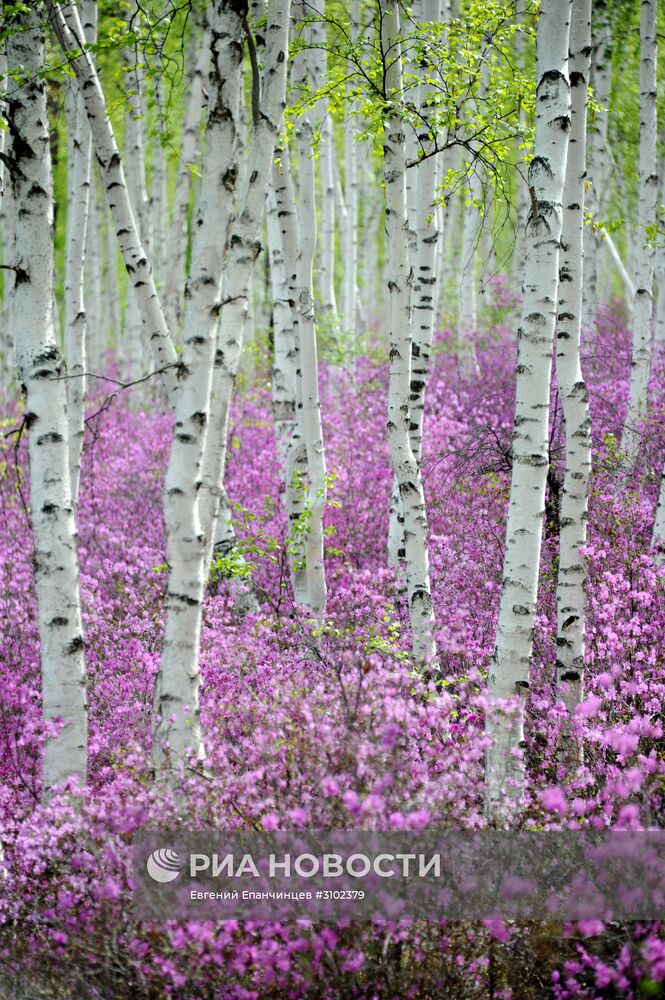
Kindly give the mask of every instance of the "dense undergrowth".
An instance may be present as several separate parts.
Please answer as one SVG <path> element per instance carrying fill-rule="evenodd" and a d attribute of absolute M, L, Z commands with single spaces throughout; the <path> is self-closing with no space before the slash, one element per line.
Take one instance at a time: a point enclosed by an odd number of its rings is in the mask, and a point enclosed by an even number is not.
<path fill-rule="evenodd" d="M 165 561 L 160 494 L 169 448 L 170 420 L 155 402 L 121 396 L 99 412 L 104 393 L 91 402 L 78 523 L 89 681 L 90 779 L 88 788 L 66 787 L 45 806 L 39 802 L 41 748 L 49 730 L 40 717 L 39 666 L 27 506 L 29 492 L 19 406 L 5 405 L 0 484 L 0 821 L 4 858 L 0 894 L 1 994 L 15 997 L 342 998 L 435 997 L 590 998 L 660 996 L 665 975 L 665 935 L 657 924 L 425 924 L 138 923 L 131 914 L 131 836 L 144 827 L 409 829 L 483 826 L 484 683 L 496 627 L 510 466 L 515 357 L 509 332 L 498 327 L 479 345 L 480 376 L 460 377 L 448 332 L 437 335 L 428 395 L 423 468 L 428 501 L 432 581 L 442 682 L 436 689 L 415 677 L 408 659 L 409 635 L 404 595 L 384 564 L 391 476 L 385 434 L 386 366 L 378 351 L 350 369 L 323 368 L 322 391 L 331 500 L 326 516 L 329 605 L 323 621 L 312 621 L 293 605 L 266 373 L 246 375 L 234 409 L 227 483 L 244 558 L 260 601 L 260 614 L 243 616 L 236 611 L 245 571 L 229 580 L 227 565 L 212 577 L 203 614 L 201 708 L 208 760 L 169 789 L 152 784 L 150 769 L 150 708 L 161 643 Z M 665 567 L 658 568 L 648 549 L 665 440 L 662 358 L 657 360 L 643 454 L 633 478 L 621 478 L 619 442 L 626 402 L 630 339 L 614 313 L 605 310 L 585 347 L 595 450 L 589 520 L 588 687 L 569 736 L 583 750 L 578 770 L 564 772 L 557 749 L 565 719 L 553 693 L 558 504 L 563 474 L 561 412 L 554 389 L 548 498 L 526 752 L 529 786 L 522 826 L 637 829 L 664 823 Z"/>

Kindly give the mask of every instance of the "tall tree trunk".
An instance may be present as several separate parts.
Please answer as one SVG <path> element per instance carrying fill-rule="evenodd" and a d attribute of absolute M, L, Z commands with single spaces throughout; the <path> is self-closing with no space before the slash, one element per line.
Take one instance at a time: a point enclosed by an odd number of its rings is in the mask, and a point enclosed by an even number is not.
<path fill-rule="evenodd" d="M 586 560 L 579 550 L 586 544 L 588 499 L 591 469 L 591 420 L 587 390 L 581 367 L 581 331 L 584 225 L 584 198 L 586 171 L 586 124 L 591 41 L 591 0 L 573 0 L 570 36 L 569 69 L 571 88 L 571 125 L 565 178 L 562 241 L 559 275 L 559 307 L 556 341 L 556 370 L 559 395 L 562 402 L 566 437 L 566 463 L 560 511 L 560 549 L 557 585 L 557 689 L 571 714 L 583 698 L 584 668 L 585 605 L 587 576 Z"/>
<path fill-rule="evenodd" d="M 536 605 L 548 464 L 548 424 L 552 356 L 558 292 L 559 252 L 562 227 L 562 203 L 570 122 L 570 85 L 568 77 L 568 49 L 571 6 L 569 0 L 543 0 L 537 32 L 536 146 L 528 174 L 532 203 L 525 234 L 526 256 L 521 324 L 519 328 L 516 403 L 512 450 L 513 460 L 501 597 L 495 649 L 489 677 L 489 703 L 486 726 L 494 739 L 486 759 L 487 807 L 491 819 L 502 817 L 507 797 L 522 802 L 524 780 L 523 762 L 517 752 L 524 739 L 524 701 L 528 688 Z M 506 706 L 505 700 L 518 696 L 517 707 Z"/>
<path fill-rule="evenodd" d="M 44 38 L 39 11 L 34 7 L 15 15 L 15 29 L 7 38 L 8 65 L 14 70 L 21 69 L 21 83 L 12 78 L 8 100 L 8 117 L 11 139 L 11 178 L 16 208 L 14 314 L 18 376 L 26 398 L 25 422 L 29 430 L 30 502 L 34 542 L 34 563 L 41 656 L 43 713 L 47 720 L 62 718 L 64 727 L 46 743 L 43 766 L 44 792 L 73 775 L 86 782 L 87 718 L 84 653 L 74 510 L 71 489 L 68 447 L 66 366 L 54 336 L 52 304 L 53 262 L 53 210 L 49 129 L 44 77 Z"/>
<path fill-rule="evenodd" d="M 299 155 L 299 217 L 300 249 L 297 268 L 298 294 L 297 302 L 302 391 L 300 419 L 307 457 L 308 484 L 307 497 L 307 518 L 304 544 L 305 550 L 307 594 L 306 605 L 315 616 L 325 613 L 327 594 L 324 559 L 323 515 L 326 503 L 326 468 L 318 380 L 318 365 L 312 277 L 313 260 L 316 243 L 316 223 L 312 127 L 305 117 L 300 123 L 297 134 Z"/>
<path fill-rule="evenodd" d="M 142 243 L 130 200 L 121 160 L 97 73 L 90 53 L 83 50 L 83 31 L 76 5 L 65 6 L 48 0 L 46 5 L 54 29 L 75 76 L 83 100 L 91 131 L 94 153 L 98 162 L 103 186 L 130 283 L 139 305 L 144 326 L 144 335 L 149 343 L 158 369 L 163 370 L 163 381 L 172 394 L 177 383 L 178 359 L 165 320 L 148 257 Z"/>
<path fill-rule="evenodd" d="M 610 172 L 607 148 L 608 128 L 608 113 L 611 85 L 612 30 L 610 6 L 606 0 L 596 0 L 593 6 L 591 81 L 595 99 L 604 109 L 594 115 L 589 125 L 588 173 L 591 185 L 588 197 L 589 206 L 595 215 L 602 214 L 608 202 Z M 601 260 L 601 243 L 593 225 L 586 225 L 584 235 L 583 326 L 589 327 L 594 323 L 598 300 L 598 271 Z"/>
<path fill-rule="evenodd" d="M 622 439 L 622 448 L 627 468 L 632 468 L 636 462 L 642 435 L 642 423 L 646 413 L 653 328 L 653 283 L 655 250 L 649 239 L 649 228 L 657 224 L 657 206 L 658 184 L 656 153 L 657 131 L 657 42 L 656 29 L 657 7 L 656 0 L 642 0 L 640 28 L 640 135 L 638 177 L 638 226 L 635 277 L 635 290 L 629 402 Z"/>
<path fill-rule="evenodd" d="M 307 601 L 307 579 L 305 553 L 301 528 L 305 505 L 305 487 L 307 472 L 307 453 L 301 425 L 302 403 L 302 369 L 297 304 L 299 231 L 289 148 L 286 143 L 279 153 L 279 168 L 273 164 L 271 195 L 267 216 L 267 226 L 273 296 L 274 361 L 272 382 L 273 412 L 279 460 L 283 473 L 284 497 L 289 527 L 288 548 L 289 567 L 294 598 L 298 605 Z"/>
<path fill-rule="evenodd" d="M 278 153 L 279 163 L 273 164 L 266 211 L 267 234 L 272 296 L 272 315 L 274 346 L 274 358 L 272 376 L 272 407 L 280 468 L 283 478 L 286 473 L 286 458 L 291 437 L 297 420 L 296 407 L 296 372 L 299 365 L 299 348 L 296 313 L 296 264 L 298 249 L 298 234 L 295 201 L 288 146 L 286 144 Z"/>
<path fill-rule="evenodd" d="M 411 412 L 411 445 L 415 459 L 420 464 L 422 456 L 422 441 L 426 382 L 429 370 L 435 318 L 436 294 L 436 266 L 440 235 L 438 227 L 439 213 L 434 203 L 438 177 L 438 156 L 429 156 L 416 169 L 417 196 L 415 218 L 415 233 L 416 243 L 413 258 L 412 320 L 413 326 L 412 363 L 410 396 Z M 433 138 L 426 124 L 430 100 L 435 98 L 434 88 L 421 84 L 419 98 L 420 110 L 424 120 L 419 138 L 422 146 L 427 149 Z M 437 23 L 447 16 L 447 4 L 440 0 L 423 0 L 422 15 L 424 21 Z"/>
<path fill-rule="evenodd" d="M 260 80 L 255 66 L 250 162 L 241 193 L 237 214 L 229 240 L 212 380 L 211 423 L 206 443 L 200 501 L 202 524 L 208 540 L 206 571 L 217 542 L 225 552 L 235 544 L 229 517 L 218 518 L 220 498 L 224 499 L 223 484 L 227 444 L 229 411 L 243 343 L 252 278 L 256 261 L 261 249 L 262 224 L 277 135 L 282 125 L 285 99 L 288 41 L 289 0 L 270 0 L 267 18 L 263 76 Z"/>
<path fill-rule="evenodd" d="M 169 235 L 163 298 L 165 316 L 168 327 L 174 337 L 180 327 L 182 294 L 185 280 L 185 259 L 187 247 L 187 222 L 192 190 L 192 171 L 196 164 L 199 133 L 204 104 L 204 83 L 210 59 L 209 26 L 206 22 L 203 30 L 195 68 L 188 86 L 188 99 L 182 138 L 180 160 L 176 181 Z"/>
<path fill-rule="evenodd" d="M 70 470 L 72 498 L 75 508 L 78 500 L 82 450 L 85 432 L 86 358 L 86 304 L 84 300 L 86 240 L 90 202 L 91 176 L 91 137 L 80 93 L 74 87 L 69 99 L 68 129 L 69 133 L 68 158 L 68 175 L 67 238 L 65 272 L 65 299 L 64 344 L 68 375 L 67 392 Z M 89 0 L 84 0 L 81 6 L 81 18 L 86 42 L 92 44 L 96 41 L 97 5 Z"/>
<path fill-rule="evenodd" d="M 15 359 L 12 314 L 12 292 L 15 280 L 15 271 L 6 268 L 1 275 L 3 294 L 0 316 L 0 370 L 4 376 L 3 384 L 9 386 L 13 380 L 15 369 Z M 0 212 L 0 237 L 4 258 L 11 258 L 14 252 L 15 216 L 15 209 L 11 185 L 11 179 L 6 164 L 0 158 L 0 185 L 1 189 Z M 0 85 L 3 94 L 7 91 L 8 79 L 6 74 L 7 64 L 4 46 L 0 46 Z M 7 154 L 7 131 L 3 128 L 0 132 L 0 152 Z M 2 100 L 2 117 L 7 115 L 6 102 Z"/>
<path fill-rule="evenodd" d="M 342 249 L 343 269 L 341 295 L 341 325 L 353 353 L 357 351 L 358 302 L 357 297 L 358 269 L 358 144 L 355 138 L 357 127 L 358 110 L 354 102 L 347 96 L 344 124 L 344 152 L 346 223 L 343 235 Z M 352 42 L 358 40 L 360 29 L 360 0 L 352 0 L 350 11 L 350 29 Z"/>
<path fill-rule="evenodd" d="M 244 27 L 246 12 L 227 0 L 215 0 L 211 36 L 211 69 L 208 84 L 206 145 L 200 201 L 193 238 L 191 270 L 186 293 L 181 377 L 175 400 L 175 427 L 164 491 L 164 506 L 169 572 L 166 600 L 166 619 L 161 662 L 154 693 L 154 717 L 153 762 L 161 768 L 168 759 L 163 745 L 166 741 L 177 758 L 191 751 L 201 758 L 203 751 L 198 705 L 201 608 L 206 580 L 205 560 L 207 540 L 199 506 L 206 439 L 209 429 L 212 373 L 226 239 L 234 204 L 237 169 L 236 133 L 243 78 Z"/>
<path fill-rule="evenodd" d="M 335 223 L 335 167 L 336 151 L 329 104 L 327 97 L 321 97 L 310 111 L 312 126 L 320 129 L 318 148 L 319 180 L 321 200 L 321 237 L 318 256 L 318 285 L 322 316 L 325 324 L 329 326 L 331 334 L 336 335 L 339 327 L 335 289 L 336 228 Z M 308 40 L 312 47 L 307 50 L 306 59 L 308 66 L 309 84 L 313 91 L 325 88 L 328 66 L 326 42 L 325 0 L 318 0 L 315 17 L 307 27 Z"/>
<path fill-rule="evenodd" d="M 391 0 L 381 12 L 381 47 L 384 54 L 390 51 L 385 77 L 385 90 L 397 112 L 384 124 L 383 163 L 386 202 L 387 278 L 390 306 L 390 364 L 388 410 L 388 438 L 393 473 L 398 487 L 400 504 L 403 513 L 408 604 L 413 637 L 413 653 L 417 662 L 423 664 L 434 659 L 436 652 L 434 636 L 434 618 L 430 587 L 426 513 L 422 480 L 410 439 L 410 402 L 412 335 L 410 300 L 409 234 L 406 207 L 406 149 L 404 125 L 399 114 L 403 101 L 399 6 L 395 0 Z"/>

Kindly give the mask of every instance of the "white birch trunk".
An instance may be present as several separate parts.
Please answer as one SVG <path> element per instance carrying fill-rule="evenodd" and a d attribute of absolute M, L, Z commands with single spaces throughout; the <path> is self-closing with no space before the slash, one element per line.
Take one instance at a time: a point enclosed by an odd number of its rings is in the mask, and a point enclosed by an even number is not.
<path fill-rule="evenodd" d="M 602 213 L 608 202 L 610 171 L 608 165 L 607 145 L 608 129 L 608 108 L 611 88 L 612 32 L 610 9 L 607 0 L 597 0 L 594 4 L 594 20 L 592 36 L 592 61 L 591 80 L 595 99 L 605 110 L 595 114 L 589 125 L 588 173 L 591 185 L 587 199 L 594 214 Z M 598 272 L 601 261 L 600 243 L 592 225 L 586 225 L 584 239 L 583 320 L 583 326 L 591 327 L 594 322 L 599 299 L 598 290 Z"/>
<path fill-rule="evenodd" d="M 480 183 L 473 163 L 468 164 L 469 175 L 468 180 L 469 190 L 466 194 L 463 216 L 462 261 L 460 288 L 459 331 L 461 342 L 459 348 L 461 357 L 465 348 L 463 341 L 466 336 L 475 334 L 478 322 L 477 309 L 476 260 L 480 229 L 480 215 L 475 203 L 480 198 Z"/>
<path fill-rule="evenodd" d="M 318 149 L 319 181 L 321 200 L 321 238 L 317 248 L 318 284 L 318 297 L 320 301 L 322 321 L 335 337 L 338 333 L 339 322 L 335 289 L 335 248 L 336 240 L 335 211 L 335 166 L 336 152 L 328 99 L 322 96 L 309 111 L 312 127 L 320 130 Z M 304 54 L 303 64 L 307 66 L 307 81 L 313 92 L 326 87 L 328 63 L 325 45 L 326 39 L 325 0 L 319 0 L 315 12 L 305 11 L 304 15 L 313 15 L 314 19 L 306 26 L 305 35 L 311 47 Z"/>
<path fill-rule="evenodd" d="M 307 503 L 307 520 L 304 544 L 305 550 L 307 594 L 306 606 L 315 615 L 320 616 L 325 612 L 327 593 L 324 560 L 323 516 L 326 502 L 326 468 L 318 384 L 318 366 L 312 280 L 312 268 L 316 242 L 316 222 L 314 173 L 311 123 L 305 118 L 300 122 L 297 134 L 299 155 L 299 214 L 300 250 L 297 270 L 298 294 L 297 298 L 302 394 L 300 418 L 307 459 L 308 480 Z"/>
<path fill-rule="evenodd" d="M 103 260 L 103 251 L 101 227 L 101 208 L 94 183 L 91 183 L 88 222 L 86 233 L 85 284 L 87 354 L 91 357 L 85 363 L 95 372 L 103 371 L 106 351 L 108 346 L 105 317 L 106 304 L 103 300 L 102 276 Z"/>
<path fill-rule="evenodd" d="M 167 193 L 167 173 L 166 152 L 158 137 L 152 144 L 152 183 L 149 207 L 153 236 L 152 259 L 156 277 L 157 286 L 163 299 L 164 268 L 166 259 L 167 245 L 166 241 L 168 204 Z M 163 111 L 164 97 L 161 81 L 157 80 L 155 84 L 157 111 L 157 123 L 159 135 L 163 134 L 165 127 Z"/>
<path fill-rule="evenodd" d="M 81 52 L 83 33 L 77 9 L 73 5 L 65 7 L 48 0 L 47 7 L 51 21 L 77 81 L 83 100 L 91 131 L 94 151 L 100 170 L 100 175 L 130 283 L 140 308 L 146 337 L 158 369 L 163 370 L 163 380 L 169 391 L 173 393 L 176 383 L 177 356 L 166 323 L 155 285 L 149 260 L 142 244 L 130 200 L 120 156 L 95 67 L 89 52 Z"/>
<path fill-rule="evenodd" d="M 170 226 L 163 297 L 165 315 L 168 327 L 174 335 L 180 328 L 182 294 L 184 287 L 185 258 L 187 246 L 187 221 L 192 191 L 192 170 L 198 160 L 199 130 L 204 104 L 203 96 L 204 88 L 203 84 L 210 58 L 209 28 L 206 23 L 203 31 L 197 62 L 189 84 L 189 94 L 182 138 L 180 161 L 175 187 L 174 201 Z"/>
<path fill-rule="evenodd" d="M 67 401 L 70 473 L 72 500 L 76 508 L 79 487 L 82 449 L 85 429 L 84 410 L 86 387 L 86 315 L 84 298 L 85 256 L 90 196 L 91 172 L 91 138 L 80 94 L 73 87 L 66 102 L 68 126 L 68 183 L 66 251 L 64 293 L 64 347 L 69 379 L 67 383 Z M 94 33 L 85 41 L 94 42 Z"/>
<path fill-rule="evenodd" d="M 412 629 L 414 659 L 422 665 L 432 661 L 436 655 L 433 608 L 430 589 L 426 510 L 420 470 L 411 446 L 410 431 L 410 395 L 412 338 L 410 300 L 411 271 L 409 261 L 409 235 L 406 211 L 406 147 L 404 127 L 398 112 L 403 102 L 399 5 L 391 1 L 384 9 L 381 24 L 381 46 L 384 53 L 390 51 L 393 57 L 387 64 L 385 89 L 397 111 L 384 125 L 383 171 L 386 202 L 387 279 L 390 307 L 390 364 L 388 410 L 388 439 L 393 473 L 398 486 L 404 526 L 407 588 L 410 621 Z"/>
<path fill-rule="evenodd" d="M 271 191 L 267 214 L 267 225 L 273 297 L 274 359 L 272 384 L 273 414 L 280 466 L 283 470 L 284 499 L 289 527 L 288 558 L 295 604 L 304 604 L 307 599 L 307 576 L 302 531 L 307 470 L 307 454 L 301 427 L 302 399 L 302 373 L 297 308 L 297 266 L 299 239 L 297 213 L 289 149 L 286 144 L 279 152 L 280 167 L 273 165 Z"/>
<path fill-rule="evenodd" d="M 283 479 L 286 475 L 286 461 L 289 444 L 296 422 L 296 372 L 299 365 L 299 346 L 295 312 L 296 300 L 296 276 L 298 244 L 297 219 L 288 145 L 279 151 L 279 164 L 273 164 L 271 182 L 267 200 L 266 215 L 273 311 L 274 358 L 272 376 L 272 407 L 279 463 Z"/>
<path fill-rule="evenodd" d="M 53 208 L 49 132 L 45 80 L 40 76 L 44 68 L 44 36 L 37 8 L 17 16 L 16 26 L 25 29 L 12 32 L 7 39 L 8 66 L 22 71 L 23 83 L 11 80 L 9 98 L 9 117 L 12 123 L 12 185 L 17 212 L 15 236 L 17 278 L 13 292 L 18 375 L 26 400 L 25 422 L 29 430 L 30 498 L 34 548 L 33 554 L 41 660 L 43 713 L 46 719 L 62 718 L 65 724 L 58 736 L 46 741 L 43 765 L 43 792 L 73 775 L 86 782 L 87 716 L 85 669 L 74 510 L 71 493 L 68 448 L 66 366 L 54 336 L 52 304 L 53 260 Z"/>
<path fill-rule="evenodd" d="M 557 654 L 556 673 L 557 691 L 571 715 L 583 699 L 584 685 L 584 653 L 587 570 L 586 560 L 579 550 L 587 543 L 587 514 L 591 469 L 591 420 L 587 390 L 581 367 L 581 338 L 584 226 L 584 202 L 586 167 L 586 125 L 591 38 L 591 0 L 573 0 L 570 35 L 569 70 L 571 89 L 571 124 L 563 200 L 564 208 L 559 274 L 559 307 L 556 341 L 556 369 L 559 394 L 562 403 L 566 438 L 566 462 L 560 513 L 560 547 L 556 597 L 557 605 Z"/>
<path fill-rule="evenodd" d="M 106 311 L 106 331 L 107 339 L 116 343 L 120 335 L 121 325 L 121 316 L 117 259 L 116 254 L 117 246 L 114 234 L 112 230 L 112 220 L 105 206 L 104 219 L 105 255 L 104 288 Z"/>
<path fill-rule="evenodd" d="M 346 226 L 344 232 L 344 243 L 342 249 L 342 258 L 344 265 L 342 276 L 342 309 L 341 324 L 352 351 L 357 351 L 358 317 L 358 161 L 358 144 L 355 139 L 357 110 L 347 106 L 347 113 L 344 122 L 344 163 L 345 169 L 344 200 L 346 204 Z M 372 247 L 371 252 L 376 253 L 378 248 Z"/>
<path fill-rule="evenodd" d="M 654 268 L 655 280 L 655 284 L 657 292 L 654 338 L 657 344 L 665 344 L 665 246 L 661 246 L 657 248 Z"/>
<path fill-rule="evenodd" d="M 657 563 L 660 564 L 665 560 L 665 468 L 661 477 L 660 489 L 653 530 L 651 542 L 651 546 L 655 551 L 655 558 Z"/>
<path fill-rule="evenodd" d="M 656 0 L 642 0 L 640 28 L 640 135 L 638 177 L 638 215 L 632 345 L 629 402 L 622 439 L 626 468 L 631 469 L 636 462 L 642 437 L 642 422 L 646 414 L 653 328 L 653 308 L 654 246 L 648 242 L 648 229 L 657 223 L 658 178 L 656 157 L 657 125 L 656 97 L 657 93 L 657 42 L 656 31 L 657 9 Z"/>
<path fill-rule="evenodd" d="M 536 134 L 534 156 L 529 169 L 529 184 L 533 203 L 525 234 L 526 256 L 521 324 L 518 330 L 518 359 L 512 471 L 501 599 L 495 649 L 489 677 L 487 727 L 494 740 L 486 759 L 487 806 L 490 819 L 501 818 L 507 798 L 520 804 L 523 794 L 524 768 L 517 752 L 524 739 L 524 702 L 528 687 L 536 606 L 548 460 L 548 426 L 551 369 L 558 290 L 559 252 L 562 227 L 562 202 L 570 121 L 570 88 L 567 63 L 571 7 L 568 0 L 543 0 L 537 32 Z M 519 695 L 517 707 L 509 707 L 501 702 Z"/>
<path fill-rule="evenodd" d="M 1 313 L 0 348 L 2 372 L 4 376 L 3 385 L 9 386 L 13 380 L 15 371 L 15 359 L 12 314 L 12 292 L 15 280 L 15 272 L 9 268 L 2 271 L 3 296 Z M 4 162 L 0 161 L 0 177 L 2 181 L 2 197 L 0 203 L 0 229 L 4 261 L 7 265 L 13 261 L 15 252 L 15 209 L 9 173 Z M 6 75 L 7 65 L 4 46 L 0 46 L 0 84 L 4 95 L 9 81 Z M 0 150 L 4 155 L 7 151 L 7 130 L 3 129 L 0 132 Z M 2 106 L 3 116 L 7 113 L 6 103 L 3 99 Z"/>
<path fill-rule="evenodd" d="M 282 125 L 285 100 L 288 40 L 289 0 L 271 0 L 268 11 L 263 74 L 258 106 L 253 109 L 250 166 L 244 181 L 236 219 L 229 240 L 212 381 L 210 430 L 206 442 L 200 501 L 202 522 L 207 539 L 206 572 L 217 542 L 226 552 L 230 543 L 228 519 L 223 519 L 218 533 L 218 511 L 225 469 L 229 410 L 242 349 L 252 278 L 256 261 L 261 249 L 262 222 L 273 161 L 276 138 Z"/>
<path fill-rule="evenodd" d="M 164 514 L 169 572 L 166 600 L 166 619 L 161 662 L 154 693 L 153 762 L 158 769 L 170 760 L 164 743 L 177 758 L 191 752 L 200 758 L 204 752 L 198 705 L 201 608 L 206 580 L 205 558 L 207 541 L 199 508 L 206 436 L 209 432 L 211 383 L 226 237 L 234 204 L 236 175 L 236 132 L 242 86 L 244 39 L 243 16 L 225 0 L 215 0 L 211 36 L 211 69 L 208 84 L 206 143 L 200 201 L 193 237 L 191 270 L 185 300 L 181 377 L 175 400 L 175 427 L 164 491 Z"/>

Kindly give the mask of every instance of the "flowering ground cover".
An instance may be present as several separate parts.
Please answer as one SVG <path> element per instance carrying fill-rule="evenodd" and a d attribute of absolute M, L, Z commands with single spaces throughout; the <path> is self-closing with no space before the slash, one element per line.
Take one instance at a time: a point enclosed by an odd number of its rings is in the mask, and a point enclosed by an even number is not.
<path fill-rule="evenodd" d="M 442 683 L 430 684 L 411 669 L 408 617 L 402 586 L 384 566 L 391 474 L 385 434 L 387 365 L 378 349 L 347 370 L 325 366 L 321 385 L 331 500 L 325 519 L 329 602 L 324 619 L 314 620 L 294 606 L 288 573 L 287 535 L 264 362 L 243 374 L 233 411 L 227 484 L 246 568 L 211 574 L 203 615 L 201 713 L 208 759 L 167 786 L 153 783 L 150 762 L 150 709 L 161 644 L 166 573 L 161 496 L 172 422 L 155 400 L 123 394 L 99 412 L 104 390 L 90 404 L 78 522 L 90 710 L 90 777 L 84 790 L 72 783 L 41 804 L 40 759 L 48 728 L 42 719 L 24 436 L 11 431 L 21 424 L 20 406 L 6 402 L 0 484 L 0 833 L 4 854 L 0 892 L 0 982 L 4 996 L 59 997 L 297 998 L 522 997 L 588 998 L 660 996 L 665 978 L 665 937 L 659 924 L 543 923 L 425 924 L 138 922 L 131 911 L 131 836 L 145 827 L 289 829 L 461 829 L 483 827 L 484 687 L 496 629 L 511 460 L 515 352 L 508 330 L 497 325 L 479 346 L 480 375 L 459 376 L 450 332 L 437 334 L 427 401 L 423 471 L 428 504 L 432 587 Z M 554 695 L 558 505 L 563 473 L 561 411 L 553 388 L 551 451 L 540 598 L 526 738 L 527 806 L 519 821 L 527 828 L 636 829 L 664 824 L 665 569 L 648 550 L 665 442 L 662 357 L 653 363 L 654 405 L 649 412 L 641 460 L 630 478 L 621 471 L 617 448 L 627 401 L 630 339 L 616 312 L 606 309 L 584 347 L 593 418 L 594 466 L 589 515 L 587 689 L 566 737 L 578 751 L 563 762 L 557 748 L 568 719 Z M 252 581 L 259 612 L 241 615 L 239 595 Z"/>

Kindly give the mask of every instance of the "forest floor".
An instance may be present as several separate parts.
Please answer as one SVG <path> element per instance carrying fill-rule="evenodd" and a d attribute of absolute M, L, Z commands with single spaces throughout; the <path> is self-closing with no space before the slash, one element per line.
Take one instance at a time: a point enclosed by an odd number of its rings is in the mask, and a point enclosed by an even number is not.
<path fill-rule="evenodd" d="M 665 975 L 665 948 L 656 926 L 611 931 L 590 921 L 569 931 L 565 948 L 523 927 L 445 928 L 430 929 L 384 926 L 321 928 L 280 924 L 241 929 L 237 924 L 146 927 L 134 921 L 127 900 L 130 836 L 146 825 L 273 829 L 476 827 L 483 826 L 484 684 L 495 637 L 511 458 L 515 353 L 510 332 L 498 325 L 479 345 L 480 375 L 459 376 L 450 333 L 437 334 L 426 404 L 423 469 L 428 504 L 431 573 L 442 684 L 434 691 L 413 674 L 404 594 L 385 565 L 389 498 L 392 482 L 385 433 L 387 365 L 379 350 L 345 370 L 322 365 L 322 405 L 330 485 L 326 545 L 329 603 L 324 619 L 316 622 L 294 607 L 290 589 L 283 510 L 266 372 L 241 377 L 233 413 L 227 482 L 242 550 L 261 604 L 258 615 L 236 613 L 243 569 L 230 581 L 228 564 L 212 575 L 205 604 L 202 649 L 201 715 L 208 757 L 206 773 L 183 773 L 177 792 L 153 785 L 149 772 L 150 706 L 160 652 L 166 572 L 161 496 L 172 418 L 125 392 L 102 410 L 103 395 L 91 403 L 78 521 L 90 708 L 90 785 L 83 791 L 70 786 L 45 806 L 39 803 L 41 747 L 50 729 L 41 719 L 38 645 L 32 576 L 25 437 L 10 433 L 21 421 L 19 407 L 5 407 L 0 473 L 0 823 L 6 870 L 0 901 L 0 953 L 10 978 L 32 983 L 30 996 L 320 997 L 433 996 L 444 986 L 456 997 L 488 996 L 488 975 L 507 982 L 509 964 L 530 969 L 515 997 L 655 996 Z M 556 630 L 557 511 L 563 473 L 561 410 L 554 391 L 547 507 L 526 748 L 528 800 L 520 822 L 527 826 L 637 829 L 665 821 L 663 715 L 665 688 L 665 566 L 657 568 L 648 548 L 665 445 L 663 358 L 653 364 L 658 405 L 650 411 L 640 464 L 631 479 L 621 478 L 619 447 L 629 371 L 629 336 L 609 309 L 585 349 L 593 421 L 594 467 L 590 508 L 586 695 L 568 736 L 583 749 L 583 764 L 564 771 L 557 749 L 566 717 L 553 692 Z"/>

